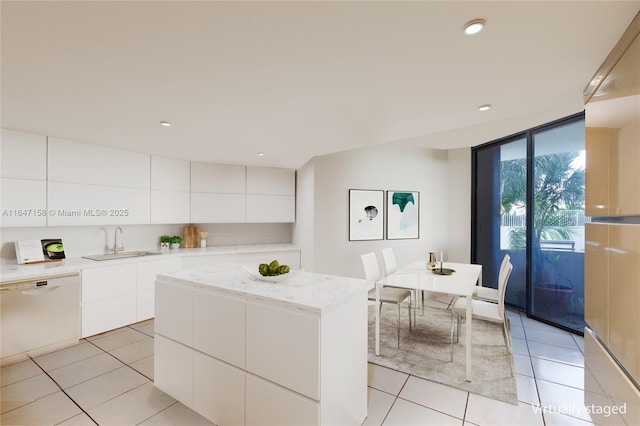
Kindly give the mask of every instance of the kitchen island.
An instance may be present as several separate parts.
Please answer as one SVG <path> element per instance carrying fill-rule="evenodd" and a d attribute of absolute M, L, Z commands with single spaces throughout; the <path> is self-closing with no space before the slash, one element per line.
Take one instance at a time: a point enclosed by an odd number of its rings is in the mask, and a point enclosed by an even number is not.
<path fill-rule="evenodd" d="M 364 280 L 291 270 L 285 281 L 276 283 L 262 281 L 254 276 L 257 266 L 225 263 L 158 276 L 156 283 L 156 300 L 154 378 L 156 386 L 217 425 L 359 425 L 365 420 L 367 410 L 367 285 Z"/>

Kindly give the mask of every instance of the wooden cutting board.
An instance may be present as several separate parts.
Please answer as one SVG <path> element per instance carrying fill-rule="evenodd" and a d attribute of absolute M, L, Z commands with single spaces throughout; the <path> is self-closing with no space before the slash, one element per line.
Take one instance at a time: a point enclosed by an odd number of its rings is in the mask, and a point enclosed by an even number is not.
<path fill-rule="evenodd" d="M 188 225 L 184 227 L 183 236 L 183 247 L 188 248 L 193 248 L 200 247 L 200 243 L 199 230 L 198 226 L 192 225 Z"/>

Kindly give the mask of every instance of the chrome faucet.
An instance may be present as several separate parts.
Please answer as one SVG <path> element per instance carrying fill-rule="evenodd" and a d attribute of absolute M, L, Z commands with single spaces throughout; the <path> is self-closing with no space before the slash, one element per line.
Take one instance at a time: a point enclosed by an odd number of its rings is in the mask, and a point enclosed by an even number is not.
<path fill-rule="evenodd" d="M 123 231 L 121 227 L 118 226 L 115 231 L 114 240 L 114 248 L 113 253 L 116 254 L 120 251 L 124 251 L 125 250 L 124 243 Z M 118 247 L 117 240 L 118 230 L 120 231 L 121 237 L 121 245 L 119 246 Z"/>

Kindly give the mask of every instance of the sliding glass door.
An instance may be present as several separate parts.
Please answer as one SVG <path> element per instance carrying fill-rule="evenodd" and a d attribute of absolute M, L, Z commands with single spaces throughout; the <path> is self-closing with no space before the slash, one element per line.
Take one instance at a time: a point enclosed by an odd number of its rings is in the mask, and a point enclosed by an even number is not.
<path fill-rule="evenodd" d="M 531 239 L 531 276 L 532 288 L 530 292 L 531 301 L 530 312 L 533 316 L 545 319 L 568 328 L 583 329 L 584 284 L 584 198 L 585 133 L 584 119 L 533 134 L 533 150 L 534 154 L 533 169 L 533 225 Z"/>
<path fill-rule="evenodd" d="M 499 268 L 504 256 L 508 254 L 514 267 L 510 277 L 505 299 L 507 303 L 522 311 L 526 310 L 526 220 L 527 216 L 526 201 L 526 175 L 527 139 L 521 135 L 483 147 L 474 151 L 473 160 L 474 187 L 472 193 L 474 207 L 472 225 L 472 262 L 483 265 L 483 285 L 497 287 Z"/>
<path fill-rule="evenodd" d="M 497 286 L 498 268 L 505 254 L 509 254 L 514 268 L 507 287 L 506 303 L 519 310 L 526 311 L 528 315 L 580 333 L 583 328 L 584 282 L 584 114 L 574 116 L 472 149 L 473 168 L 472 261 L 483 265 L 483 284 Z"/>

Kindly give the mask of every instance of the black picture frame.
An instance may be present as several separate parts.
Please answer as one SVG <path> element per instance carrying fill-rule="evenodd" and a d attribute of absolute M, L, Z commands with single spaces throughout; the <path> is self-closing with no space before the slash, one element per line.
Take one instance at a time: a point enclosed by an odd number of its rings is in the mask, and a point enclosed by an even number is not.
<path fill-rule="evenodd" d="M 380 240 L 384 240 L 384 226 L 385 222 L 384 201 L 384 190 L 371 190 L 349 189 L 349 241 L 359 241 Z"/>

